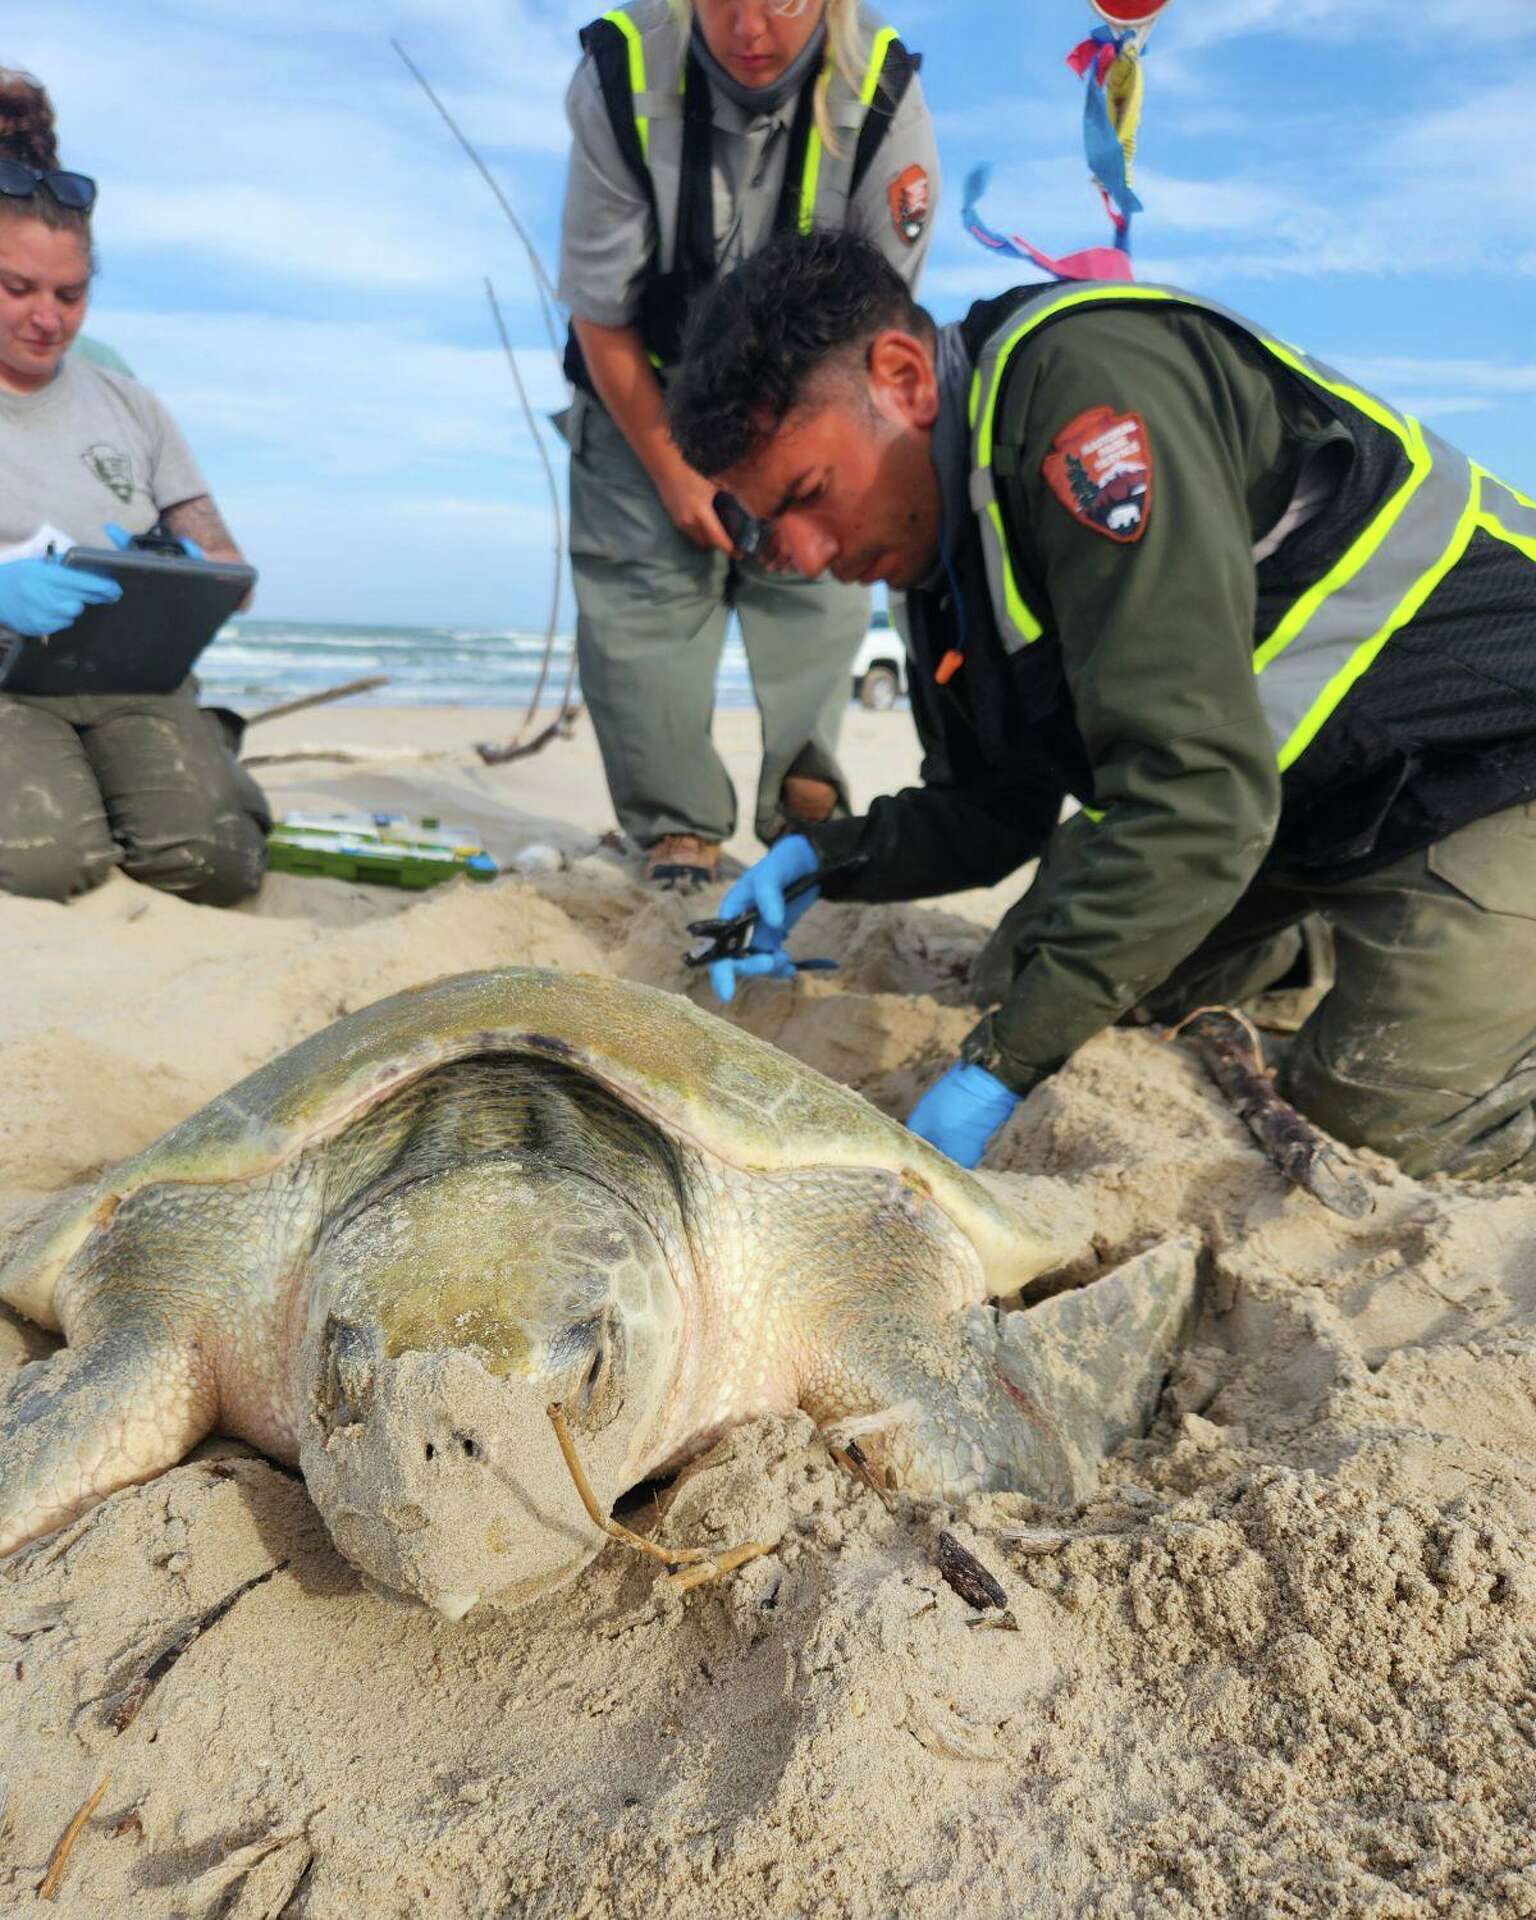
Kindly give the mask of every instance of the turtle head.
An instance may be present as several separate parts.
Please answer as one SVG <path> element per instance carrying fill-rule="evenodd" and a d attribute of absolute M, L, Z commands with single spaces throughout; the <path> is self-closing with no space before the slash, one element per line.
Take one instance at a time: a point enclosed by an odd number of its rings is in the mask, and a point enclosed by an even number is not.
<path fill-rule="evenodd" d="M 681 1316 L 678 1288 L 658 1240 L 634 1208 L 602 1184 L 581 1174 L 490 1159 L 418 1179 L 378 1199 L 335 1231 L 315 1259 L 305 1354 L 306 1403 L 299 1456 L 308 1488 L 341 1551 L 371 1577 L 458 1619 L 483 1596 L 520 1604 L 572 1578 L 602 1545 L 563 1460 L 547 1408 L 560 1402 L 602 1512 L 645 1471 L 675 1366 Z"/>

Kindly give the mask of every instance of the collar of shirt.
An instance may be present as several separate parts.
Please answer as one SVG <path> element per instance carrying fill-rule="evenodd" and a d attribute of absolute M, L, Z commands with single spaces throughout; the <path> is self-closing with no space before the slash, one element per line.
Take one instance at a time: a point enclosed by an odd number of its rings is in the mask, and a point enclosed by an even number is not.
<path fill-rule="evenodd" d="M 62 358 L 54 376 L 41 388 L 24 392 L 0 386 L 0 408 L 17 415 L 47 411 L 63 403 L 79 378 L 78 365 L 67 352 Z"/>
<path fill-rule="evenodd" d="M 734 78 L 712 53 L 695 17 L 691 39 L 691 51 L 699 60 L 718 102 L 737 108 L 748 122 L 774 116 L 787 106 L 793 106 L 805 81 L 820 68 L 825 52 L 826 28 L 823 23 L 787 68 L 768 87 L 748 88 Z"/>
<path fill-rule="evenodd" d="M 933 432 L 931 450 L 941 489 L 942 519 L 940 553 L 932 572 L 920 583 L 920 590 L 930 591 L 944 582 L 947 563 L 960 540 L 968 507 L 971 443 L 968 415 L 968 394 L 973 369 L 958 322 L 939 327 L 934 361 L 939 390 L 939 411 Z"/>

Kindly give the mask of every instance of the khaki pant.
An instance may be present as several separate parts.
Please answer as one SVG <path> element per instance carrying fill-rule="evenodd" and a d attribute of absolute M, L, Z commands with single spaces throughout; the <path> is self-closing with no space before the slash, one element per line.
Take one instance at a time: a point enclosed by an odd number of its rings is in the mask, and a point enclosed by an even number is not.
<path fill-rule="evenodd" d="M 766 841 L 781 826 L 780 790 L 788 773 L 828 780 L 847 806 L 846 785 L 835 756 L 842 720 L 850 699 L 852 661 L 868 625 L 869 596 L 863 589 L 775 574 L 696 547 L 676 530 L 648 476 L 603 407 L 580 393 L 560 422 L 572 449 L 570 477 L 571 559 L 578 609 L 577 646 L 583 693 L 594 723 L 615 813 L 627 836 L 644 847 L 675 831 L 721 842 L 736 829 L 736 799 L 728 774 L 711 740 L 716 675 L 731 607 L 738 614 L 762 724 L 763 755 L 754 811 L 756 833 Z"/>
<path fill-rule="evenodd" d="M 0 694 L 0 891 L 62 901 L 99 884 L 114 865 L 144 883 L 201 904 L 229 906 L 258 890 L 265 865 L 265 832 L 272 822 L 261 790 L 232 757 L 217 719 L 197 706 L 195 681 L 167 695 L 48 697 Z"/>
<path fill-rule="evenodd" d="M 1326 885 L 1294 876 L 1266 876 L 1146 1004 L 1158 1019 L 1171 1022 L 1201 1004 L 1237 1004 L 1280 978 L 1300 948 L 1296 922 L 1315 909 L 1332 925 L 1337 951 L 1337 980 L 1301 1029 L 1279 1076 L 1288 1098 L 1341 1141 L 1387 1153 L 1415 1176 L 1442 1171 L 1470 1178 L 1536 1178 L 1536 802 L 1472 822 L 1434 845 L 1367 876 Z"/>

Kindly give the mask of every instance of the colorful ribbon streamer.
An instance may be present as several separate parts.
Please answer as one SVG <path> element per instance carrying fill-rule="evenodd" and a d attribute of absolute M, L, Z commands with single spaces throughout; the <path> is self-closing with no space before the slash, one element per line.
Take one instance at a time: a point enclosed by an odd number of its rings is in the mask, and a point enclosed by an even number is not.
<path fill-rule="evenodd" d="M 967 175 L 962 218 L 967 231 L 982 245 L 1001 255 L 1030 261 L 1058 280 L 1129 280 L 1133 278 L 1128 254 L 1118 246 L 1095 246 L 1061 257 L 1050 256 L 1020 235 L 1005 236 L 985 225 L 977 208 L 990 176 L 990 166 L 982 165 Z"/>
<path fill-rule="evenodd" d="M 978 166 L 967 178 L 962 218 L 968 233 L 991 251 L 1030 261 L 1056 278 L 1131 280 L 1131 224 L 1143 205 L 1132 186 L 1135 147 L 1145 90 L 1140 51 L 1146 28 L 1099 26 L 1067 55 L 1067 63 L 1085 83 L 1083 134 L 1088 167 L 1114 231 L 1114 243 L 1052 258 L 1020 235 L 1004 236 L 982 222 L 978 208 L 991 168 Z"/>

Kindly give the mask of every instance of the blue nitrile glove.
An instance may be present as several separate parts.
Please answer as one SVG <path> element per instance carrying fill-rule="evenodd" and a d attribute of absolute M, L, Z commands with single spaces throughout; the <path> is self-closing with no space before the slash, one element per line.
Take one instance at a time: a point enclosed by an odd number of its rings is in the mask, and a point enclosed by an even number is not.
<path fill-rule="evenodd" d="M 737 980 L 759 977 L 794 978 L 795 966 L 784 948 L 784 937 L 819 895 L 820 887 L 813 887 L 787 904 L 783 889 L 818 870 L 819 858 L 805 835 L 789 834 L 776 841 L 766 855 L 737 879 L 722 898 L 717 916 L 724 920 L 754 908 L 759 915 L 749 948 L 741 958 L 715 961 L 708 967 L 712 986 L 722 1003 L 733 999 Z"/>
<path fill-rule="evenodd" d="M 103 530 L 112 545 L 121 550 L 127 550 L 131 545 L 134 537 L 117 523 L 104 523 Z M 197 542 L 187 537 L 182 537 L 179 543 L 187 557 L 200 561 L 206 560 L 206 554 Z"/>
<path fill-rule="evenodd" d="M 909 1129 L 965 1168 L 974 1168 L 982 1158 L 990 1139 L 1019 1106 L 1021 1097 L 981 1065 L 957 1062 L 921 1097 L 907 1122 Z"/>
<path fill-rule="evenodd" d="M 33 557 L 0 564 L 0 625 L 31 638 L 48 635 L 69 627 L 87 605 L 111 603 L 122 597 L 120 584 L 102 575 L 63 565 L 60 561 L 45 557 Z"/>

